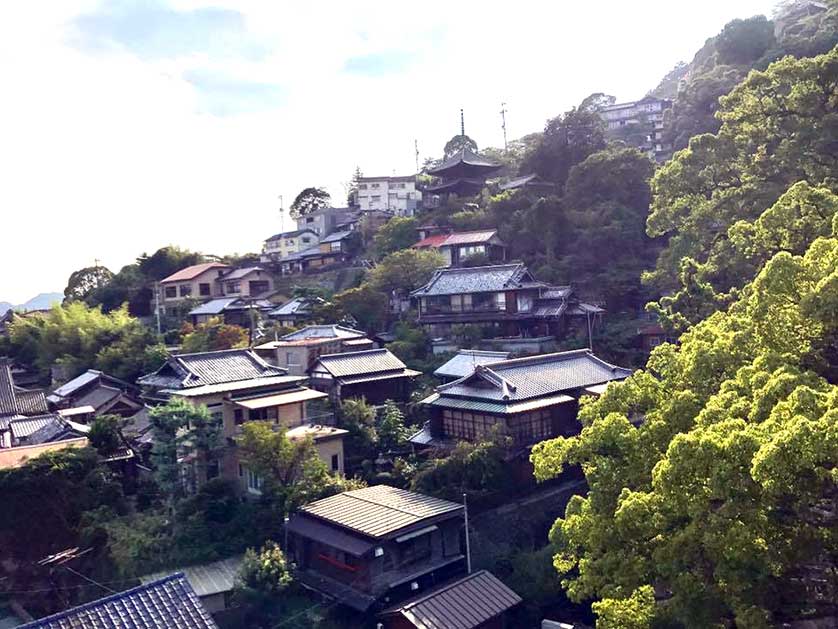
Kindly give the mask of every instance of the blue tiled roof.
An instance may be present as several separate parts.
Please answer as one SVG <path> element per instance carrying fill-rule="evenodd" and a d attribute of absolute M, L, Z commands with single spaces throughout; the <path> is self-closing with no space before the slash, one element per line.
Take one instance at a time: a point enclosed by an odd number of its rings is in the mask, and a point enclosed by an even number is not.
<path fill-rule="evenodd" d="M 22 625 L 19 629 L 219 629 L 210 615 L 203 607 L 198 597 L 182 573 L 177 573 L 149 583 Z"/>

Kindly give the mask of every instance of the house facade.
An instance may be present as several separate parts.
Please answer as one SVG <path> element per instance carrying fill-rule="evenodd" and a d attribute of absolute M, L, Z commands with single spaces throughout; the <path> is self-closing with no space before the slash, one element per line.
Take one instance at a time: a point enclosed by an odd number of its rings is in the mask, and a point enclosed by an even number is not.
<path fill-rule="evenodd" d="M 341 231 L 332 233 L 322 238 L 318 244 L 309 248 L 287 256 L 276 261 L 279 271 L 284 275 L 303 273 L 315 273 L 344 264 L 351 258 L 351 251 L 350 241 L 353 236 L 353 231 Z"/>
<path fill-rule="evenodd" d="M 196 300 L 207 301 L 215 297 L 223 296 L 222 286 L 217 280 L 231 268 L 223 263 L 210 262 L 191 266 L 176 272 L 170 275 L 159 282 L 159 291 L 160 307 L 165 310 L 166 314 L 175 315 L 178 311 L 178 306 L 188 300 Z"/>
<path fill-rule="evenodd" d="M 296 218 L 297 230 L 309 230 L 313 231 L 321 238 L 322 238 L 338 230 L 338 227 L 352 222 L 356 217 L 357 212 L 353 208 L 345 207 L 336 208 L 331 207 L 319 209 Z"/>
<path fill-rule="evenodd" d="M 671 152 L 671 146 L 666 143 L 663 136 L 664 128 L 664 112 L 672 106 L 671 100 L 648 96 L 640 100 L 621 103 L 601 107 L 598 112 L 601 118 L 605 122 L 609 135 L 622 139 L 631 145 L 647 153 L 652 158 L 662 162 Z"/>
<path fill-rule="evenodd" d="M 314 229 L 306 228 L 277 234 L 265 240 L 263 247 L 261 259 L 262 262 L 272 262 L 316 245 L 319 241 L 320 237 Z"/>
<path fill-rule="evenodd" d="M 384 606 L 431 589 L 437 584 L 464 572 L 460 535 L 463 525 L 463 505 L 384 485 L 379 485 L 343 493 L 308 504 L 293 515 L 287 525 L 290 556 L 297 567 L 297 578 L 306 586 L 361 612 L 380 609 Z"/>
<path fill-rule="evenodd" d="M 361 211 L 380 210 L 386 210 L 397 216 L 413 216 L 421 205 L 422 195 L 421 191 L 417 189 L 415 175 L 407 176 L 373 177 L 361 177 L 358 181 L 357 201 Z"/>
<path fill-rule="evenodd" d="M 380 404 L 388 400 L 405 401 L 409 398 L 413 379 L 422 373 L 407 368 L 404 363 L 387 349 L 373 349 L 320 356 L 310 371 L 312 387 L 328 394 L 333 403 L 337 404 L 341 401 L 352 398 L 364 398 L 372 404 Z"/>
<path fill-rule="evenodd" d="M 498 236 L 496 230 L 479 230 L 477 231 L 461 232 L 429 235 L 413 245 L 413 248 L 422 249 L 436 249 L 444 256 L 446 266 L 460 266 L 473 256 L 479 256 L 485 258 L 487 262 L 505 262 L 507 255 L 507 246 Z"/>
<path fill-rule="evenodd" d="M 577 421 L 578 401 L 582 395 L 599 394 L 599 389 L 589 389 L 627 378 L 632 371 L 606 363 L 585 349 L 501 361 L 476 366 L 469 375 L 436 388 L 436 392 L 420 402 L 429 410 L 430 419 L 427 425 L 410 440 L 418 446 L 450 446 L 459 441 L 477 442 L 497 431 L 510 437 L 514 447 L 525 448 L 546 439 L 577 434 L 581 427 Z"/>
<path fill-rule="evenodd" d="M 580 317 L 584 319 L 601 315 L 604 311 L 598 307 L 577 301 L 570 286 L 552 286 L 535 280 L 522 262 L 466 268 L 450 268 L 437 270 L 428 283 L 410 294 L 418 307 L 418 321 L 433 337 L 444 337 L 450 334 L 452 325 L 463 324 L 477 325 L 483 329 L 485 337 L 519 337 L 562 336 L 567 328 L 569 318 Z"/>
<path fill-rule="evenodd" d="M 225 297 L 212 300 L 196 307 L 189 311 L 188 315 L 190 322 L 194 325 L 205 323 L 214 318 L 219 317 L 227 324 L 234 325 L 249 329 L 258 321 L 260 316 L 266 315 L 276 307 L 270 300 L 259 298 L 249 298 Z"/>
<path fill-rule="evenodd" d="M 235 269 L 226 272 L 219 277 L 217 281 L 223 285 L 219 293 L 226 297 L 254 298 L 263 296 L 273 291 L 274 286 L 272 276 L 264 269 L 258 266 Z"/>
<path fill-rule="evenodd" d="M 277 340 L 265 343 L 255 347 L 254 351 L 267 362 L 287 370 L 290 375 L 307 375 L 320 356 L 345 352 L 373 349 L 373 341 L 367 338 L 364 332 L 339 325 L 311 325 L 281 337 Z"/>
<path fill-rule="evenodd" d="M 123 417 L 133 416 L 143 407 L 138 388 L 126 382 L 97 370 L 90 369 L 75 378 L 56 388 L 45 398 L 51 408 L 66 417 L 74 409 L 91 408 L 93 417 L 103 414 L 114 414 Z"/>
<path fill-rule="evenodd" d="M 205 405 L 209 412 L 221 422 L 223 436 L 227 445 L 217 466 L 206 470 L 207 478 L 199 477 L 205 467 L 186 469 L 187 484 L 192 487 L 198 487 L 209 478 L 218 475 L 233 480 L 239 479 L 243 491 L 258 495 L 261 481 L 241 462 L 235 439 L 241 434 L 242 426 L 248 421 L 265 421 L 289 431 L 312 424 L 309 418 L 308 402 L 328 397 L 323 393 L 304 386 L 305 377 L 287 375 L 285 370 L 268 364 L 250 350 L 225 350 L 171 356 L 165 364 L 154 373 L 144 376 L 138 380 L 150 400 L 162 401 L 172 396 L 182 397 L 196 405 Z M 311 433 L 323 461 L 339 474 L 343 468 L 343 431 L 335 432 Z M 337 448 L 339 454 L 336 469 L 333 457 Z"/>

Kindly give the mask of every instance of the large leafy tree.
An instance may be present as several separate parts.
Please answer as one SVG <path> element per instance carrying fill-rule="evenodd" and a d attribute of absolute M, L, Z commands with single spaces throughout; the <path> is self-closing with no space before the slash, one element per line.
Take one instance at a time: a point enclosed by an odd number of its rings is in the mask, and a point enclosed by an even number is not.
<path fill-rule="evenodd" d="M 718 116 L 722 124 L 718 134 L 693 137 L 688 148 L 657 172 L 652 182 L 653 202 L 646 229 L 651 237 L 668 237 L 668 243 L 647 279 L 662 292 L 672 293 L 672 299 L 660 303 L 674 325 L 688 325 L 707 313 L 683 306 L 697 300 L 705 305 L 713 301 L 722 306 L 750 279 L 752 269 L 729 264 L 732 241 L 745 229 L 740 221 L 754 222 L 766 208 L 770 208 L 791 185 L 800 181 L 835 191 L 835 173 L 838 166 L 838 153 L 835 149 L 838 132 L 838 101 L 834 98 L 838 84 L 838 48 L 825 55 L 797 60 L 789 57 L 772 64 L 765 72 L 753 72 L 722 101 Z"/>
<path fill-rule="evenodd" d="M 248 346 L 249 340 L 248 332 L 240 326 L 224 323 L 221 317 L 212 317 L 207 321 L 196 326 L 185 324 L 182 329 L 182 335 L 181 347 L 184 353 L 190 353 L 244 348 Z"/>
<path fill-rule="evenodd" d="M 83 300 L 97 290 L 102 288 L 112 281 L 114 274 L 108 269 L 102 266 L 84 267 L 72 273 L 64 290 L 65 301 Z"/>
<path fill-rule="evenodd" d="M 391 219 L 376 232 L 373 239 L 373 247 L 375 252 L 378 257 L 383 257 L 397 251 L 408 248 L 418 240 L 418 235 L 417 228 L 419 224 L 418 219 L 411 217 L 395 217 Z"/>
<path fill-rule="evenodd" d="M 395 252 L 387 256 L 372 269 L 369 275 L 369 283 L 371 287 L 387 294 L 397 291 L 410 291 L 416 289 L 430 279 L 434 271 L 444 265 L 444 257 L 435 250 L 425 250 L 407 249 Z"/>
<path fill-rule="evenodd" d="M 665 598 L 654 610 L 656 618 L 673 620 L 689 628 L 731 623 L 743 627 L 769 627 L 788 621 L 834 615 L 838 591 L 834 578 L 838 569 L 838 396 L 836 358 L 838 330 L 838 218 L 833 218 L 832 236 L 816 238 L 801 256 L 785 251 L 774 254 L 726 311 L 716 312 L 682 336 L 680 346 L 664 345 L 654 351 L 647 367 L 583 407 L 580 416 L 584 428 L 579 436 L 546 441 L 534 448 L 532 459 L 539 479 L 554 477 L 565 465 L 582 465 L 590 490 L 587 497 L 574 497 L 550 534 L 556 549 L 554 562 L 572 599 L 603 598 L 602 615 L 624 608 L 640 618 L 648 609 L 648 585 Z"/>
<path fill-rule="evenodd" d="M 328 192 L 324 188 L 309 187 L 302 190 L 295 198 L 290 207 L 290 213 L 293 218 L 297 218 L 318 210 L 329 206 L 331 202 L 331 198 Z"/>
<path fill-rule="evenodd" d="M 158 281 L 186 267 L 197 264 L 203 261 L 203 257 L 200 253 L 194 252 L 174 246 L 166 246 L 158 250 L 150 256 L 144 253 L 136 259 L 140 271 L 147 279 Z"/>

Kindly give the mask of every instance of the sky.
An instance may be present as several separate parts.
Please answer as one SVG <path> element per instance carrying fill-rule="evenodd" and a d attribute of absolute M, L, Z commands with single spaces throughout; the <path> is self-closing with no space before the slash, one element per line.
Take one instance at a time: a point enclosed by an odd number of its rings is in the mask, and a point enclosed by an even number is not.
<path fill-rule="evenodd" d="M 459 130 L 459 108 L 465 109 L 465 131 L 482 147 L 503 145 L 500 108 L 505 102 L 509 139 L 542 129 L 546 120 L 567 110 L 592 92 L 605 92 L 625 101 L 640 98 L 680 60 L 689 61 L 702 44 L 731 19 L 770 13 L 775 1 L 757 0 L 548 2 L 426 1 L 420 3 L 351 1 L 269 2 L 264 0 L 22 1 L 0 2 L 0 213 L 0 300 L 19 304 L 40 292 L 62 291 L 72 271 L 98 262 L 116 272 L 139 255 L 169 244 L 218 255 L 259 251 L 263 240 L 292 222 L 280 220 L 280 194 L 286 208 L 304 186 L 326 186 L 338 206 L 345 201 L 345 186 L 357 165 L 366 176 L 414 173 L 416 141 L 421 159 L 440 156 L 445 142 Z"/>

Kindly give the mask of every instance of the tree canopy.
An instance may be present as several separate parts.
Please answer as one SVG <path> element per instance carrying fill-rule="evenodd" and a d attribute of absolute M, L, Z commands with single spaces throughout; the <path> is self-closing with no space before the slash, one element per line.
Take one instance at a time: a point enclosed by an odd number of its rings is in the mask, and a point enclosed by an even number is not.
<path fill-rule="evenodd" d="M 323 188 L 309 187 L 302 190 L 295 198 L 290 207 L 290 213 L 293 218 L 297 218 L 326 207 L 329 207 L 331 203 L 331 198 L 329 193 Z"/>
<path fill-rule="evenodd" d="M 231 349 L 240 349 L 248 346 L 249 338 L 248 331 L 240 326 L 224 323 L 221 317 L 212 317 L 207 321 L 194 326 L 188 323 L 183 325 L 181 331 L 182 335 L 181 348 L 184 353 L 190 353 Z"/>
<path fill-rule="evenodd" d="M 110 270 L 102 266 L 84 267 L 72 273 L 64 290 L 65 299 L 69 301 L 74 300 L 83 300 L 96 290 L 101 288 L 108 284 L 113 279 L 114 275 Z"/>

